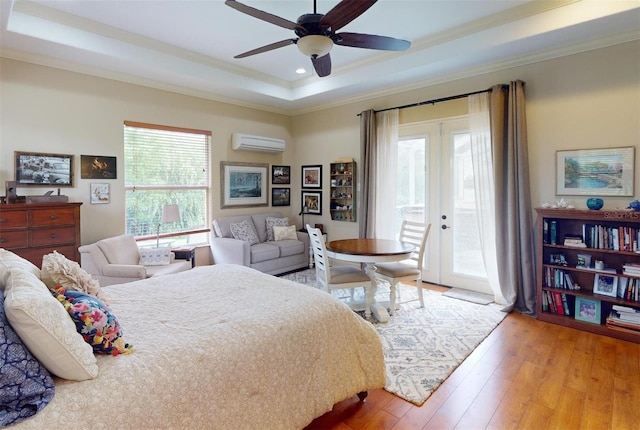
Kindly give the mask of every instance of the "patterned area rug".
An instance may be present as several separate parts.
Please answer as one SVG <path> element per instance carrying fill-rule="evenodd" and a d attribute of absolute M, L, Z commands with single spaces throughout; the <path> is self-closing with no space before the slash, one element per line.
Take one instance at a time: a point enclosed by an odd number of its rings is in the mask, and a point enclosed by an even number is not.
<path fill-rule="evenodd" d="M 494 329 L 507 315 L 495 304 L 481 305 L 446 297 L 441 293 L 424 290 L 425 308 L 420 308 L 418 301 L 404 303 L 387 324 L 378 323 L 374 324 L 381 338 L 384 350 L 387 377 L 386 390 L 416 405 L 422 405 L 437 388 Z M 315 272 L 311 269 L 283 276 L 296 282 L 315 287 Z M 417 299 L 417 291 L 413 286 L 400 285 L 401 302 Z M 388 284 L 380 286 L 377 296 L 381 299 L 388 299 Z M 334 295 L 341 297 L 348 295 L 334 290 Z"/>

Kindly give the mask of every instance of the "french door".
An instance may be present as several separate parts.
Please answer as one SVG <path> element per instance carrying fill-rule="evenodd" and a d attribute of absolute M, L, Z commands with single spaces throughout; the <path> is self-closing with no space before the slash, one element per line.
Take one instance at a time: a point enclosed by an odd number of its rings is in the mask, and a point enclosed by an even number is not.
<path fill-rule="evenodd" d="M 423 281 L 490 294 L 493 294 L 487 280 L 480 245 L 475 199 L 474 181 L 470 147 L 470 136 L 466 117 L 436 122 L 429 122 L 400 126 L 398 148 L 398 193 L 396 199 L 396 217 L 397 231 L 404 218 L 432 223 L 426 254 L 426 268 L 423 274 Z"/>

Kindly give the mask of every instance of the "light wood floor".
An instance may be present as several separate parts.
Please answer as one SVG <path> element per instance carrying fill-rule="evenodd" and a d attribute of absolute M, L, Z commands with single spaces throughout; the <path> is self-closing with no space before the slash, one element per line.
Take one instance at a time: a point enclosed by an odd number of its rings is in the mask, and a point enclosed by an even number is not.
<path fill-rule="evenodd" d="M 401 430 L 414 429 L 563 429 L 608 429 L 623 430 L 640 429 L 640 345 L 543 322 L 512 312 L 430 397 L 420 408 L 381 389 L 370 392 L 366 402 L 361 404 L 356 397 L 337 404 L 332 411 L 312 422 L 306 429 L 338 430 L 385 429 Z"/>

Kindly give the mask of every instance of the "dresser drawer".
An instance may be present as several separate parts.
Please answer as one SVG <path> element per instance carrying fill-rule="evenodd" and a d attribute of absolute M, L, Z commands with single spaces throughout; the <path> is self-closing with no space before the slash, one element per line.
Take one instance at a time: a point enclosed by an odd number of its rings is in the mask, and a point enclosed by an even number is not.
<path fill-rule="evenodd" d="M 28 230 L 17 231 L 0 231 L 0 247 L 8 249 L 15 248 L 23 248 L 28 246 Z"/>
<path fill-rule="evenodd" d="M 75 227 L 65 227 L 67 228 L 43 229 L 33 229 L 31 235 L 31 246 L 44 246 L 61 244 L 76 243 L 75 231 Z"/>
<path fill-rule="evenodd" d="M 28 224 L 28 212 L 25 210 L 21 210 L 19 211 L 0 211 L 0 231 L 5 229 L 22 228 L 26 228 Z"/>
<path fill-rule="evenodd" d="M 52 209 L 33 211 L 31 223 L 32 226 L 44 226 L 67 225 L 71 225 L 75 224 L 74 210 L 71 208 L 56 208 Z"/>
<path fill-rule="evenodd" d="M 54 250 L 63 255 L 70 260 L 75 261 L 79 263 L 78 254 L 77 250 L 75 250 L 74 246 L 63 246 L 61 247 L 51 247 L 35 248 L 21 249 L 12 251 L 23 258 L 27 259 L 39 268 L 42 266 L 42 262 L 43 256 L 52 253 Z"/>

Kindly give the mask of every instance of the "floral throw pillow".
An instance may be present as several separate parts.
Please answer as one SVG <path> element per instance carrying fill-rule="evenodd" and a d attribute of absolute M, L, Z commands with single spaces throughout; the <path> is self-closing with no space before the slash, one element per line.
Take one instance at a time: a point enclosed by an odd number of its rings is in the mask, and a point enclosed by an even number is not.
<path fill-rule="evenodd" d="M 266 217 L 267 237 L 267 241 L 272 241 L 276 240 L 274 236 L 274 232 L 273 228 L 274 226 L 285 227 L 289 226 L 289 217 Z"/>
<path fill-rule="evenodd" d="M 247 221 L 243 220 L 242 222 L 238 223 L 234 223 L 230 224 L 230 228 L 233 238 L 243 241 L 247 242 L 251 245 L 259 243 L 259 240 L 256 232 L 253 226 Z"/>
<path fill-rule="evenodd" d="M 65 289 L 60 286 L 55 289 L 54 297 L 63 304 L 75 324 L 78 331 L 86 342 L 91 345 L 95 352 L 114 355 L 131 353 L 133 346 L 125 341 L 119 322 L 107 307 L 97 298 L 81 292 Z"/>

